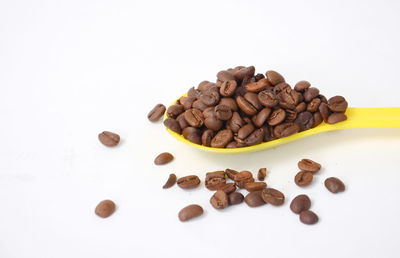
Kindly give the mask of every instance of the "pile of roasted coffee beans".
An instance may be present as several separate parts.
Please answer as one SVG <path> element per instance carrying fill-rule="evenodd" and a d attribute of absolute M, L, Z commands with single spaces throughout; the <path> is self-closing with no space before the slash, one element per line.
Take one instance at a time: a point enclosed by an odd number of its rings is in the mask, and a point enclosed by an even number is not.
<path fill-rule="evenodd" d="M 148 115 L 148 119 L 153 122 L 158 121 L 166 110 L 168 118 L 164 120 L 164 125 L 171 130 L 182 135 L 191 142 L 213 148 L 235 148 L 249 146 L 284 137 L 306 130 L 319 125 L 323 121 L 330 124 L 338 123 L 347 119 L 345 112 L 348 104 L 343 96 L 334 96 L 328 100 L 314 87 L 308 81 L 300 81 L 292 88 L 277 71 L 268 71 L 264 74 L 255 74 L 255 66 L 239 66 L 218 72 L 216 82 L 202 81 L 197 88 L 192 87 L 189 91 L 174 104 L 167 109 L 163 104 L 156 105 Z"/>

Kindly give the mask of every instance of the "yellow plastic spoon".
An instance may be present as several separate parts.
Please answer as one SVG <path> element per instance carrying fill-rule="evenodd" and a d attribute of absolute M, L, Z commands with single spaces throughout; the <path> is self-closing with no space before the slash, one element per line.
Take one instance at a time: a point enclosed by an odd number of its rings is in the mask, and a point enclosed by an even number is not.
<path fill-rule="evenodd" d="M 347 120 L 336 124 L 332 124 L 322 123 L 314 128 L 300 132 L 290 136 L 251 146 L 239 148 L 213 148 L 200 145 L 191 142 L 183 137 L 183 136 L 172 131 L 167 128 L 167 131 L 178 140 L 195 148 L 209 152 L 224 154 L 249 153 L 267 149 L 299 139 L 320 133 L 335 130 L 359 128 L 400 128 L 400 107 L 393 108 L 349 108 L 346 110 Z"/>

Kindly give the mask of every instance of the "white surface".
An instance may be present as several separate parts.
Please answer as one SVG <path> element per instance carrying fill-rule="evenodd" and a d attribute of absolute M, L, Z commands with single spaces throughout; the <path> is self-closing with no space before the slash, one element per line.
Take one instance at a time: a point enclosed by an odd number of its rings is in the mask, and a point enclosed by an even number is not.
<path fill-rule="evenodd" d="M 272 68 L 282 73 L 292 85 L 299 80 L 307 79 L 327 96 L 345 95 L 351 106 L 399 106 L 400 28 L 400 2 L 393 1 L 202 1 L 198 3 L 162 1 L 0 1 L 0 134 L 2 138 L 0 148 L 0 258 L 127 257 L 251 257 L 256 254 L 270 257 L 399 257 L 398 241 L 400 208 L 399 163 L 400 130 L 396 129 L 376 130 L 353 130 L 327 133 L 254 154 L 229 156 L 207 154 L 183 145 L 168 135 L 161 124 L 152 124 L 145 119 L 148 112 L 158 102 L 168 104 L 190 87 L 205 79 L 214 80 L 217 71 L 238 65 L 255 65 L 260 73 Z M 209 204 L 211 192 L 202 187 L 192 191 L 183 191 L 177 187 L 167 190 L 161 189 L 170 172 L 180 175 L 197 174 L 203 179 L 206 171 L 228 168 L 255 172 L 261 167 L 268 167 L 267 185 L 283 190 L 288 200 L 283 207 L 264 206 L 252 210 L 244 204 L 221 211 L 214 210 Z M 289 201 L 299 193 L 308 193 L 312 200 L 312 209 L 320 216 L 320 222 L 313 226 L 302 225 L 289 209 Z M 300 189 L 292 183 L 298 160 L 305 157 L 321 162 L 324 168 L 316 177 L 311 188 Z M 192 203 L 199 203 L 206 211 L 204 216 L 189 223 L 180 223 L 176 215 L 181 208 Z M 96 203 L 107 198 L 114 200 L 119 208 L 111 218 L 101 219 L 93 214 Z M 122 143 L 116 148 L 106 148 L 97 141 L 97 134 L 104 130 L 115 131 L 121 135 Z M 345 182 L 347 189 L 343 194 L 333 195 L 324 188 L 323 181 L 330 176 L 337 176 Z M 153 166 L 153 158 L 162 151 L 169 151 L 177 157 L 171 164 L 160 167 Z"/>

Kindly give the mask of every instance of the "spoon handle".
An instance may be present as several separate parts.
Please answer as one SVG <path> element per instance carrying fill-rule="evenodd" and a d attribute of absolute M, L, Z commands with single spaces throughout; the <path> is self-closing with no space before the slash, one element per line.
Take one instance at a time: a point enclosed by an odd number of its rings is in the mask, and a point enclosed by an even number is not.
<path fill-rule="evenodd" d="M 335 127 L 335 129 L 365 128 L 400 128 L 400 107 L 388 108 L 348 108 L 346 112 L 348 119 L 345 121 L 331 126 Z"/>

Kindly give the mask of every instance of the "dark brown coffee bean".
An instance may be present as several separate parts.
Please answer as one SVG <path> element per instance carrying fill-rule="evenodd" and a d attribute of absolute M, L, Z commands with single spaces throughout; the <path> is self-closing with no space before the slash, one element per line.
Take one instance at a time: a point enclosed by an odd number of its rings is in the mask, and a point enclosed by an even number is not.
<path fill-rule="evenodd" d="M 274 92 L 267 90 L 266 90 L 259 92 L 258 97 L 258 98 L 260 102 L 263 106 L 271 108 L 276 106 L 277 104 L 278 106 L 279 101 Z"/>
<path fill-rule="evenodd" d="M 120 136 L 117 134 L 108 131 L 104 131 L 98 135 L 98 138 L 100 142 L 104 145 L 109 147 L 113 147 L 117 145 L 120 141 Z"/>
<path fill-rule="evenodd" d="M 317 111 L 321 103 L 321 100 L 319 98 L 315 98 L 310 102 L 309 102 L 307 106 L 307 110 L 308 112 L 312 112 L 312 113 Z"/>
<path fill-rule="evenodd" d="M 202 145 L 209 147 L 211 146 L 211 141 L 214 135 L 214 134 L 213 130 L 209 129 L 207 130 L 205 130 L 202 135 L 201 139 Z"/>
<path fill-rule="evenodd" d="M 197 133 L 192 133 L 187 136 L 187 140 L 188 140 L 193 143 L 201 145 L 202 144 L 200 134 L 196 132 Z"/>
<path fill-rule="evenodd" d="M 281 91 L 278 96 L 281 101 L 279 104 L 283 107 L 287 109 L 294 109 L 299 102 L 300 99 L 299 94 L 299 93 L 293 90 L 289 87 Z"/>
<path fill-rule="evenodd" d="M 327 121 L 328 122 L 326 123 L 333 124 L 344 121 L 348 118 L 347 117 L 344 113 L 333 113 L 328 117 Z"/>
<path fill-rule="evenodd" d="M 301 212 L 299 217 L 301 222 L 305 224 L 310 225 L 314 224 L 318 222 L 318 216 L 313 212 L 309 210 L 306 210 Z"/>
<path fill-rule="evenodd" d="M 300 81 L 297 83 L 296 84 L 294 88 L 296 91 L 301 92 L 302 92 L 309 88 L 312 85 L 307 81 L 303 81 L 305 80 L 301 81 Z"/>
<path fill-rule="evenodd" d="M 321 102 L 327 104 L 328 102 L 328 101 L 324 95 L 320 94 L 319 95 L 318 97 L 321 99 Z"/>
<path fill-rule="evenodd" d="M 296 184 L 297 185 L 301 187 L 307 186 L 308 185 L 312 182 L 313 178 L 313 174 L 311 172 L 307 171 L 301 171 L 297 173 L 294 180 Z"/>
<path fill-rule="evenodd" d="M 189 189 L 196 188 L 200 183 L 200 179 L 195 175 L 191 175 L 187 176 L 180 178 L 177 180 L 177 184 L 180 188 L 185 189 Z"/>
<path fill-rule="evenodd" d="M 96 206 L 95 210 L 95 214 L 102 218 L 106 218 L 112 215 L 114 212 L 116 208 L 116 206 L 114 202 L 110 200 L 103 200 Z"/>
<path fill-rule="evenodd" d="M 266 89 L 272 86 L 268 80 L 269 79 L 261 79 L 261 80 L 254 82 L 248 83 L 245 87 L 245 89 L 249 92 L 257 93 Z"/>
<path fill-rule="evenodd" d="M 258 144 L 262 142 L 264 138 L 264 130 L 263 128 L 259 128 L 251 133 L 245 140 L 245 144 L 248 146 L 250 146 Z"/>
<path fill-rule="evenodd" d="M 328 100 L 328 104 L 329 108 L 332 112 L 345 112 L 348 106 L 348 104 L 344 97 L 340 96 L 334 96 Z"/>
<path fill-rule="evenodd" d="M 291 122 L 295 121 L 295 120 L 297 117 L 297 112 L 289 109 L 287 109 L 286 111 L 285 109 L 286 115 L 285 121 L 287 122 Z"/>
<path fill-rule="evenodd" d="M 306 195 L 302 194 L 295 197 L 292 201 L 290 205 L 290 208 L 294 213 L 299 214 L 303 211 L 308 210 L 311 206 L 311 202 L 310 198 Z"/>
<path fill-rule="evenodd" d="M 272 126 L 277 125 L 279 124 L 285 120 L 286 114 L 284 110 L 282 109 L 277 109 L 273 111 L 269 117 L 268 122 L 268 124 Z"/>
<path fill-rule="evenodd" d="M 156 122 L 160 120 L 160 119 L 164 114 L 166 110 L 166 107 L 162 104 L 157 104 L 148 114 L 147 116 L 149 121 L 154 122 Z"/>
<path fill-rule="evenodd" d="M 232 73 L 225 70 L 218 72 L 217 76 L 218 80 L 223 82 L 233 80 L 235 80 L 235 78 L 233 74 Z"/>
<path fill-rule="evenodd" d="M 167 116 L 172 118 L 176 118 L 177 116 L 183 112 L 184 112 L 184 108 L 183 106 L 178 104 L 175 104 L 171 106 L 167 109 Z"/>
<path fill-rule="evenodd" d="M 254 66 L 250 66 L 248 67 L 244 67 L 237 70 L 234 74 L 235 78 L 239 80 L 243 80 L 245 77 L 249 77 L 249 78 L 254 76 L 255 71 L 255 67 Z"/>
<path fill-rule="evenodd" d="M 165 152 L 160 154 L 155 158 L 154 163 L 154 164 L 159 165 L 163 165 L 168 163 L 172 161 L 174 158 L 172 154 L 167 152 Z"/>
<path fill-rule="evenodd" d="M 255 93 L 249 92 L 247 93 L 243 96 L 252 106 L 258 110 L 262 108 L 262 106 L 259 100 L 258 99 L 258 95 Z"/>
<path fill-rule="evenodd" d="M 164 184 L 163 189 L 166 189 L 172 187 L 176 182 L 177 178 L 175 174 L 170 174 L 168 179 L 166 183 Z"/>
<path fill-rule="evenodd" d="M 248 182 L 250 183 L 246 183 L 244 187 L 247 191 L 251 192 L 255 191 L 259 191 L 267 187 L 267 184 L 264 182 Z"/>
<path fill-rule="evenodd" d="M 262 127 L 267 120 L 272 111 L 270 108 L 265 108 L 261 110 L 256 116 L 254 123 L 257 127 Z"/>
<path fill-rule="evenodd" d="M 320 112 L 316 112 L 313 114 L 314 122 L 314 123 L 312 127 L 313 128 L 317 126 L 322 123 L 323 119 L 321 114 Z"/>
<path fill-rule="evenodd" d="M 243 202 L 244 198 L 243 194 L 242 194 L 238 192 L 234 192 L 230 194 L 229 193 L 228 200 L 229 198 L 229 203 L 230 205 L 234 205 L 239 204 Z"/>
<path fill-rule="evenodd" d="M 189 125 L 186 120 L 184 116 L 184 113 L 181 113 L 176 119 L 176 120 L 178 123 L 181 129 L 186 129 L 184 128 L 189 127 Z"/>
<path fill-rule="evenodd" d="M 227 193 L 228 195 L 236 191 L 236 185 L 233 183 L 228 183 L 226 184 L 219 189 Z"/>
<path fill-rule="evenodd" d="M 224 81 L 221 86 L 220 91 L 220 95 L 227 97 L 233 96 L 235 92 L 237 87 L 237 82 L 234 80 L 230 80 L 228 81 Z"/>
<path fill-rule="evenodd" d="M 331 178 L 327 178 L 324 183 L 325 186 L 330 192 L 335 193 L 342 192 L 345 190 L 345 186 L 341 180 L 335 177 L 329 177 Z"/>
<path fill-rule="evenodd" d="M 306 112 L 302 112 L 297 115 L 297 117 L 294 122 L 299 125 L 300 129 L 300 131 L 308 130 L 309 129 L 313 126 L 314 122 L 313 114 L 307 111 Z"/>
<path fill-rule="evenodd" d="M 262 198 L 264 201 L 265 202 L 271 204 L 275 206 L 279 206 L 283 204 L 285 199 L 284 194 L 281 192 L 275 189 L 271 188 L 267 188 L 262 190 Z"/>
<path fill-rule="evenodd" d="M 249 207 L 256 207 L 264 205 L 265 203 L 261 195 L 262 195 L 262 191 L 254 191 L 249 193 L 245 196 L 244 200 Z"/>
<path fill-rule="evenodd" d="M 278 72 L 270 70 L 272 71 L 266 71 L 266 76 L 269 81 L 272 85 L 276 85 L 280 83 L 285 82 L 285 81 L 284 77 L 280 74 Z"/>
<path fill-rule="evenodd" d="M 241 171 L 234 176 L 234 180 L 236 184 L 239 188 L 244 188 L 247 183 L 254 182 L 254 179 L 252 173 L 249 171 Z"/>
<path fill-rule="evenodd" d="M 227 168 L 225 171 L 225 173 L 228 177 L 229 178 L 232 180 L 236 180 L 234 179 L 235 175 L 239 173 L 238 171 Z"/>
<path fill-rule="evenodd" d="M 273 132 L 274 132 L 275 137 L 279 138 L 286 137 L 298 132 L 300 129 L 299 125 L 297 123 L 289 122 L 285 122 L 287 123 L 283 123 L 276 126 L 275 127 Z"/>
<path fill-rule="evenodd" d="M 231 120 L 229 121 L 229 125 L 232 131 L 236 133 L 239 131 L 239 130 L 245 123 L 241 117 L 240 116 L 238 112 L 233 112 Z"/>
<path fill-rule="evenodd" d="M 192 98 L 196 99 L 199 95 L 199 91 L 197 90 L 193 87 L 192 88 L 191 87 L 187 93 L 188 98 Z"/>
<path fill-rule="evenodd" d="M 220 120 L 226 121 L 230 119 L 232 116 L 232 111 L 230 107 L 223 105 L 217 105 L 214 110 L 216 118 Z"/>
<path fill-rule="evenodd" d="M 265 126 L 264 128 L 263 126 L 264 132 L 264 140 L 265 142 L 275 140 L 273 139 L 277 139 L 276 138 L 273 132 L 273 127 L 271 126 Z"/>
<path fill-rule="evenodd" d="M 200 100 L 207 106 L 212 106 L 216 105 L 219 101 L 219 100 L 220 99 L 219 92 L 208 90 L 199 96 L 199 100 Z"/>
<path fill-rule="evenodd" d="M 294 110 L 298 113 L 304 112 L 307 108 L 307 104 L 304 102 L 302 102 L 300 103 L 296 106 Z"/>
<path fill-rule="evenodd" d="M 179 124 L 175 119 L 171 118 L 168 118 L 163 121 L 165 122 L 163 122 L 166 127 L 172 131 L 173 131 L 179 134 L 181 133 L 181 128 Z"/>
<path fill-rule="evenodd" d="M 286 89 L 291 89 L 290 85 L 284 82 L 280 83 L 275 86 L 274 85 L 273 91 L 277 97 L 282 91 L 284 91 Z"/>
<path fill-rule="evenodd" d="M 331 112 L 327 104 L 325 103 L 321 103 L 319 107 L 319 111 L 321 114 L 324 121 L 327 122 L 328 117 L 331 115 Z"/>
<path fill-rule="evenodd" d="M 265 76 L 263 74 L 259 73 L 254 76 L 254 77 L 256 81 L 258 81 L 265 78 Z"/>
<path fill-rule="evenodd" d="M 257 179 L 260 181 L 264 181 L 264 180 L 266 176 L 267 172 L 266 168 L 260 168 L 258 172 Z"/>
<path fill-rule="evenodd" d="M 305 91 L 303 95 L 304 97 L 305 102 L 309 102 L 313 99 L 317 97 L 319 94 L 319 90 L 316 88 L 310 87 L 312 88 L 309 88 Z"/>
<path fill-rule="evenodd" d="M 210 201 L 211 205 L 216 209 L 223 209 L 227 207 L 229 202 L 227 193 L 221 190 L 219 190 L 211 197 Z"/>
<path fill-rule="evenodd" d="M 193 102 L 192 107 L 193 108 L 200 110 L 200 111 L 204 111 L 208 106 L 204 104 L 201 100 L 197 99 L 197 100 Z"/>
<path fill-rule="evenodd" d="M 188 109 L 192 108 L 192 106 L 194 102 L 195 100 L 196 102 L 196 98 L 187 98 L 182 102 L 181 100 L 181 103 L 184 108 L 184 110 L 188 110 Z"/>
<path fill-rule="evenodd" d="M 226 98 L 221 98 L 219 104 L 220 105 L 224 105 L 230 107 L 232 111 L 237 111 L 238 109 L 238 107 L 236 101 L 232 98 L 224 97 Z"/>
<path fill-rule="evenodd" d="M 303 171 L 308 171 L 314 173 L 318 172 L 321 168 L 321 165 L 318 163 L 309 159 L 303 159 L 298 162 L 298 168 Z"/>
<path fill-rule="evenodd" d="M 183 129 L 182 132 L 182 136 L 187 139 L 190 134 L 195 133 L 199 133 L 199 129 L 197 128 L 191 127 L 187 127 Z"/>
<path fill-rule="evenodd" d="M 179 220 L 183 222 L 187 221 L 196 217 L 198 217 L 202 215 L 203 213 L 204 212 L 202 207 L 198 205 L 194 204 L 187 206 L 180 211 L 178 215 Z"/>
<path fill-rule="evenodd" d="M 253 125 L 251 124 L 247 124 L 245 125 L 241 128 L 239 129 L 238 134 L 238 138 L 243 140 L 249 136 L 254 130 L 255 129 Z"/>
<path fill-rule="evenodd" d="M 237 104 L 240 109 L 245 113 L 250 116 L 255 115 L 257 113 L 257 109 L 249 102 L 243 97 L 242 96 L 238 96 L 236 99 Z"/>
<path fill-rule="evenodd" d="M 220 130 L 223 126 L 223 121 L 218 119 L 214 116 L 210 117 L 209 117 L 204 120 L 204 123 L 207 128 L 212 130 L 215 131 L 216 131 Z"/>
<path fill-rule="evenodd" d="M 234 96 L 235 98 L 239 96 L 242 96 L 246 93 L 248 92 L 246 91 L 244 86 L 238 86 L 237 88 Z"/>
<path fill-rule="evenodd" d="M 193 108 L 192 109 L 186 110 L 184 114 L 186 121 L 193 127 L 201 127 L 204 123 L 204 117 L 201 111 L 197 109 Z"/>
<path fill-rule="evenodd" d="M 228 129 L 224 129 L 224 130 L 219 131 L 214 137 L 211 142 L 211 147 L 218 148 L 223 148 L 233 139 L 233 135 L 232 131 Z"/>

